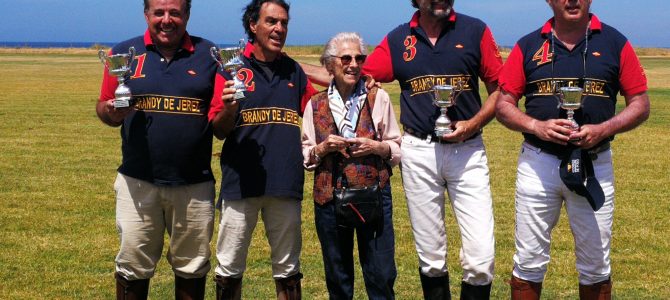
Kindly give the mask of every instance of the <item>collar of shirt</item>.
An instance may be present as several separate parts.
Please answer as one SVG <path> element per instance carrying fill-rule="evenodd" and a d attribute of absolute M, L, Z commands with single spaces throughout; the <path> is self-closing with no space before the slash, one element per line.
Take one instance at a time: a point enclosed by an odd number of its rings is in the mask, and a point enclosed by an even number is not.
<path fill-rule="evenodd" d="M 419 23 L 420 11 L 417 10 L 414 14 L 409 24 L 410 26 L 410 28 L 415 28 L 419 26 Z M 456 13 L 452 6 L 452 8 L 451 11 L 448 17 L 448 21 L 451 23 L 455 23 L 456 21 Z"/>
<path fill-rule="evenodd" d="M 195 49 L 188 32 L 185 32 L 184 36 L 182 39 L 181 48 L 192 53 L 196 50 Z M 146 47 L 148 47 L 152 45 L 155 46 L 154 42 L 152 41 L 150 33 L 148 29 L 147 29 L 144 34 L 144 43 Z"/>
<path fill-rule="evenodd" d="M 597 16 L 591 13 L 589 14 L 590 20 L 590 31 L 592 32 L 597 31 L 601 31 L 602 27 L 602 25 Z M 552 17 L 545 23 L 541 30 L 541 34 L 545 37 L 548 37 L 551 33 L 553 28 L 554 18 Z"/>

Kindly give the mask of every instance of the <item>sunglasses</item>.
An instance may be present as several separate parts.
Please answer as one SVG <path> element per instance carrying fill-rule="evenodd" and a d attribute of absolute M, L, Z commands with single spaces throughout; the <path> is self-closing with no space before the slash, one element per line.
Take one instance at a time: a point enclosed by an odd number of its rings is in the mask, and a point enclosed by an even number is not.
<path fill-rule="evenodd" d="M 367 55 L 358 54 L 360 55 L 356 55 L 353 57 L 350 55 L 336 56 L 332 56 L 330 57 L 335 57 L 340 59 L 340 60 L 343 65 L 347 65 L 351 63 L 353 58 L 354 59 L 355 59 L 357 64 L 363 64 L 367 57 Z"/>

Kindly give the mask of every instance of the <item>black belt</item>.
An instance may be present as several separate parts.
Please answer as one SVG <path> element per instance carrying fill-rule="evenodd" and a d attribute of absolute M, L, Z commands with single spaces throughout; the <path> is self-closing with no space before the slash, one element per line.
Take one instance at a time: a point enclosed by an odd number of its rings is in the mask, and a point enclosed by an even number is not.
<path fill-rule="evenodd" d="M 592 160 L 597 159 L 599 153 L 609 150 L 611 146 L 609 141 L 598 145 L 588 150 L 589 155 L 590 155 Z M 557 151 L 554 149 L 548 149 L 540 146 L 529 140 L 525 140 L 526 143 L 530 144 L 530 145 L 539 149 L 543 152 L 559 157 L 559 158 L 567 154 L 565 151 Z"/>
<path fill-rule="evenodd" d="M 426 140 L 429 138 L 431 143 L 448 144 L 455 144 L 459 142 L 456 142 L 448 141 L 444 140 L 433 133 L 428 134 L 419 132 L 418 131 L 408 127 L 403 127 L 404 132 L 421 139 Z M 478 134 L 480 133 L 476 133 L 464 141 L 467 141 L 475 138 L 480 135 Z"/>

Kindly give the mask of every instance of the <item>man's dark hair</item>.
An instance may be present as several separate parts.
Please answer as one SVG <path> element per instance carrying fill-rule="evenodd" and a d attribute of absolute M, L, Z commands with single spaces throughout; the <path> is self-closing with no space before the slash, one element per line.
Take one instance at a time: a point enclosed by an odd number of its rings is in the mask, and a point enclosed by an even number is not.
<path fill-rule="evenodd" d="M 191 4 L 191 0 L 184 0 L 185 9 L 185 13 L 188 14 L 190 14 Z M 149 1 L 151 0 L 143 0 L 144 4 L 144 10 L 146 13 L 149 9 Z"/>
<path fill-rule="evenodd" d="M 416 0 L 411 0 L 412 5 L 414 8 L 418 8 L 418 4 L 417 4 Z"/>
<path fill-rule="evenodd" d="M 250 26 L 250 22 L 258 22 L 260 16 L 260 12 L 261 8 L 264 3 L 273 3 L 278 5 L 285 9 L 288 16 L 290 5 L 286 1 L 282 0 L 253 0 L 245 7 L 242 19 L 243 25 L 249 41 L 253 41 L 255 38 L 255 34 L 251 31 Z"/>

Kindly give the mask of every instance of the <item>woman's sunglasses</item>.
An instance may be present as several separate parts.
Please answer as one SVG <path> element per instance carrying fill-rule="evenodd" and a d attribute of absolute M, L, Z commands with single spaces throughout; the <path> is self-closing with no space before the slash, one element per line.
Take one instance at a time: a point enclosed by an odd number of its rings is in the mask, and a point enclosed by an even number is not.
<path fill-rule="evenodd" d="M 343 65 L 347 65 L 351 63 L 353 58 L 354 59 L 355 59 L 357 64 L 363 64 L 367 57 L 367 55 L 358 54 L 360 55 L 356 55 L 353 57 L 350 55 L 336 56 L 332 56 L 330 57 L 335 57 L 340 59 L 340 60 Z"/>

